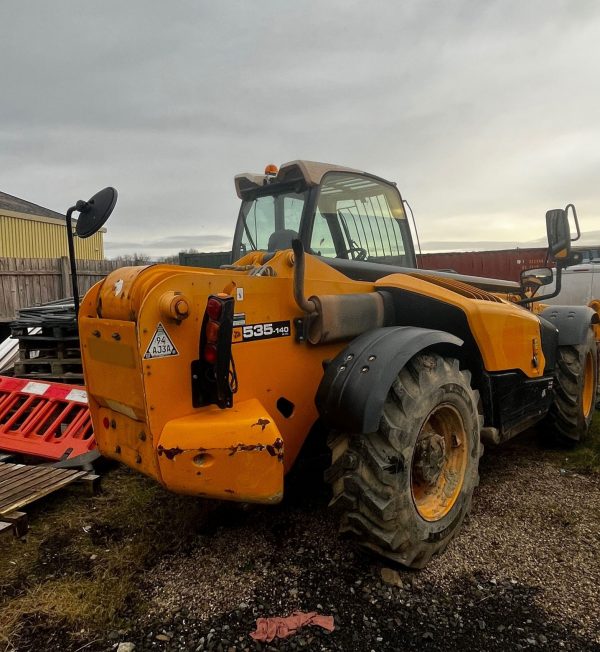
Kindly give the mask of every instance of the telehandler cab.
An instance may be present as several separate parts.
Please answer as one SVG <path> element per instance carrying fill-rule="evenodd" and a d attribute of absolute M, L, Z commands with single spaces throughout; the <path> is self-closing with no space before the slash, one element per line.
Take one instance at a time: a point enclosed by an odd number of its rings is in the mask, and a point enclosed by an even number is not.
<path fill-rule="evenodd" d="M 519 283 L 418 269 L 403 202 L 395 184 L 354 169 L 296 160 L 261 174 L 238 174 L 235 184 L 241 207 L 234 238 L 232 264 L 220 269 L 196 269 L 162 264 L 118 269 L 88 291 L 78 313 L 86 383 L 96 439 L 102 453 L 150 476 L 174 492 L 228 500 L 274 504 L 283 498 L 284 475 L 291 469 L 309 433 L 318 425 L 327 429 L 332 458 L 326 477 L 340 512 L 341 528 L 365 547 L 409 567 L 423 567 L 433 555 L 442 552 L 459 529 L 471 503 L 484 441 L 498 444 L 542 420 L 544 432 L 574 442 L 586 435 L 594 408 L 598 371 L 596 332 L 599 315 L 590 307 L 540 307 L 536 292 L 552 278 L 551 270 L 530 270 Z M 557 274 L 572 261 L 568 209 L 547 212 L 549 252 L 557 262 Z M 79 223 L 86 224 L 85 204 Z"/>

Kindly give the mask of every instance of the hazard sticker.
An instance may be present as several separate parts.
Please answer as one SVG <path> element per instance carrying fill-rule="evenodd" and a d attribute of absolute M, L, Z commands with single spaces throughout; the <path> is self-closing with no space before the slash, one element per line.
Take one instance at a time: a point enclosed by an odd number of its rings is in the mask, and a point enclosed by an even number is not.
<path fill-rule="evenodd" d="M 160 322 L 152 338 L 144 356 L 144 359 L 149 359 L 174 356 L 178 355 L 178 352 L 174 344 L 170 338 L 163 325 Z"/>

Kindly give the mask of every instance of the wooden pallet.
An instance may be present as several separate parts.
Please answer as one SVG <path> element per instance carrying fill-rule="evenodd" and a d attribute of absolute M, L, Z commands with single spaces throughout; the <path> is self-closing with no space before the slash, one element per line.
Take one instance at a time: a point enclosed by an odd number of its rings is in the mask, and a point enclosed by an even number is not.
<path fill-rule="evenodd" d="M 11 323 L 11 337 L 19 341 L 18 359 L 14 363 L 14 375 L 18 377 L 41 380 L 64 382 L 75 384 L 83 384 L 83 373 L 77 325 L 74 315 L 58 317 L 52 314 L 53 307 L 49 305 L 48 310 L 42 307 L 38 309 L 39 313 L 23 314 L 20 319 Z M 35 327 L 38 332 L 29 332 Z"/>
<path fill-rule="evenodd" d="M 15 536 L 24 536 L 28 529 L 26 513 L 18 511 L 25 506 L 38 500 L 43 497 L 75 482 L 86 482 L 92 491 L 96 488 L 100 477 L 81 470 L 55 468 L 51 466 L 39 465 L 30 465 L 0 462 L 0 533 L 12 531 Z"/>
<path fill-rule="evenodd" d="M 11 336 L 15 339 L 32 342 L 55 341 L 68 341 L 75 342 L 79 341 L 77 326 L 74 319 L 61 321 L 46 321 L 42 318 L 38 319 L 16 320 L 10 324 Z M 30 329 L 38 327 L 40 331 L 34 334 L 30 333 Z"/>
<path fill-rule="evenodd" d="M 81 358 L 36 357 L 29 359 L 20 359 L 15 362 L 14 367 L 15 376 L 22 377 L 38 376 L 43 375 L 49 377 L 65 376 L 68 374 L 82 374 L 82 365 Z"/>

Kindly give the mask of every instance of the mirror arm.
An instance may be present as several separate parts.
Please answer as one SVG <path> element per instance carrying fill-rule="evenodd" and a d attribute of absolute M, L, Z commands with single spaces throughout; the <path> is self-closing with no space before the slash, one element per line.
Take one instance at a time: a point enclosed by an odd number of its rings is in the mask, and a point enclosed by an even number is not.
<path fill-rule="evenodd" d="M 520 305 L 527 305 L 536 302 L 542 301 L 547 299 L 556 297 L 561 291 L 562 272 L 563 266 L 559 263 L 557 263 L 556 280 L 556 285 L 555 289 L 552 293 L 545 295 L 539 296 L 535 296 L 523 299 L 517 302 Z"/>
<path fill-rule="evenodd" d="M 69 208 L 66 215 L 68 246 L 72 282 L 73 296 L 76 321 L 78 317 L 79 299 L 78 283 L 77 274 L 75 256 L 74 240 L 72 222 L 72 215 L 75 210 L 82 210 L 78 208 L 80 202 L 78 202 L 76 206 Z"/>
<path fill-rule="evenodd" d="M 577 215 L 575 206 L 572 204 L 568 204 L 565 209 L 565 211 L 568 216 L 568 211 L 570 207 L 572 210 L 575 224 L 577 233 L 577 237 L 573 238 L 571 238 L 571 242 L 573 242 L 579 240 L 581 236 L 581 233 Z"/>

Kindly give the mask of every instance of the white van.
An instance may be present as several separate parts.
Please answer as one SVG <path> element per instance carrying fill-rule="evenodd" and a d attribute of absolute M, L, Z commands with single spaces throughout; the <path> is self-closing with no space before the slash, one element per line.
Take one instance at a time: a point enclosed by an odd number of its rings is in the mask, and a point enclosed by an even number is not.
<path fill-rule="evenodd" d="M 558 305 L 588 305 L 592 299 L 600 297 L 600 260 L 596 259 L 591 262 L 574 265 L 562 271 L 562 276 L 561 291 L 556 297 L 543 301 L 543 303 Z M 544 294 L 552 292 L 555 288 L 556 276 L 556 270 L 554 270 L 554 281 L 549 285 L 544 288 Z"/>

